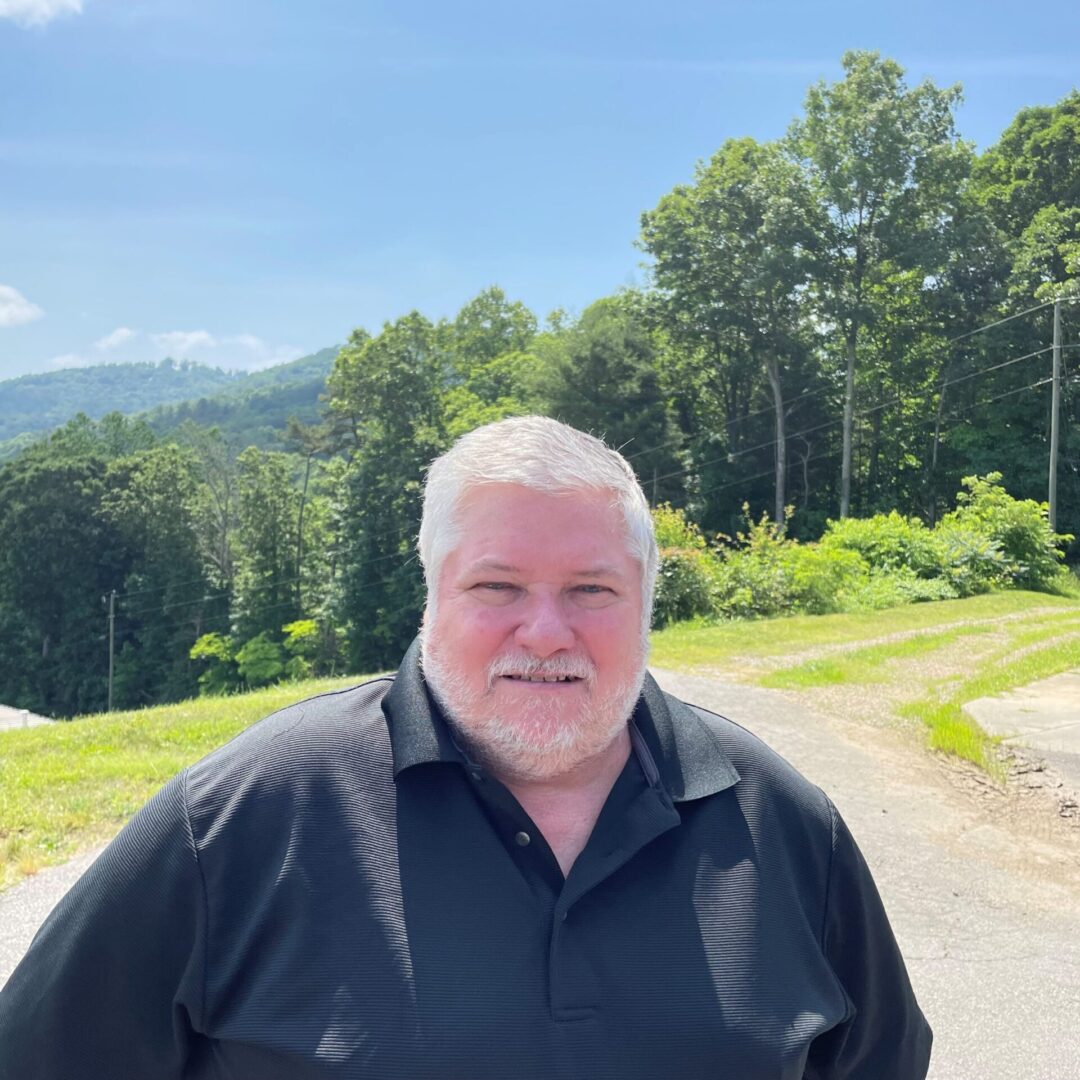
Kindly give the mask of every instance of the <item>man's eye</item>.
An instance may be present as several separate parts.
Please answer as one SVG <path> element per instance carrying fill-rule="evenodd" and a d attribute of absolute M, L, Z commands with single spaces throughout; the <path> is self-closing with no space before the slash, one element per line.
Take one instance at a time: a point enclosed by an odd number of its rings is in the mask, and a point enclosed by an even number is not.
<path fill-rule="evenodd" d="M 605 593 L 611 591 L 605 586 L 590 584 L 578 586 L 578 591 L 590 595 L 596 595 Z"/>

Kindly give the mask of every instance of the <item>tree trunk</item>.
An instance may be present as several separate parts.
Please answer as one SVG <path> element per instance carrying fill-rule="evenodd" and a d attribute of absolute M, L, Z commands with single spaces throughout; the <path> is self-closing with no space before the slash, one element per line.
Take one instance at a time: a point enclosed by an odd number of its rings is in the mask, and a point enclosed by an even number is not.
<path fill-rule="evenodd" d="M 853 418 L 854 412 L 854 381 L 856 332 L 853 327 L 846 340 L 846 376 L 843 427 L 842 467 L 840 517 L 845 519 L 849 515 L 851 487 Z"/>
<path fill-rule="evenodd" d="M 312 461 L 312 453 L 308 452 L 306 459 L 305 472 L 298 513 L 296 557 L 296 602 L 299 616 L 303 614 L 302 605 L 302 570 L 303 548 L 303 531 L 305 507 Z"/>
<path fill-rule="evenodd" d="M 775 487 L 774 520 L 778 529 L 783 533 L 785 521 L 786 442 L 784 404 L 779 366 L 776 356 L 770 353 L 765 357 L 765 369 L 772 390 L 775 416 Z"/>

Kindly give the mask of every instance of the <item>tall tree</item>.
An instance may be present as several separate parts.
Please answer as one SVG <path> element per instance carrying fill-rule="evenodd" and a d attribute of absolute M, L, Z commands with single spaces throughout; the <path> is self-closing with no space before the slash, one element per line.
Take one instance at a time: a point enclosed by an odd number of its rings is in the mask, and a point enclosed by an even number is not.
<path fill-rule="evenodd" d="M 660 378 L 654 341 L 633 293 L 595 301 L 576 322 L 546 336 L 537 346 L 540 365 L 536 378 L 539 411 L 604 438 L 611 445 L 620 447 L 634 465 L 645 490 L 653 502 L 680 497 L 683 488 L 678 453 L 679 435 L 670 404 Z"/>
<path fill-rule="evenodd" d="M 423 605 L 423 581 L 413 548 L 420 521 L 423 469 L 446 444 L 442 398 L 448 364 L 444 342 L 435 325 L 415 311 L 383 327 L 379 336 L 357 338 L 340 351 L 330 381 L 330 408 L 349 419 L 353 435 L 349 466 L 342 480 L 341 507 L 343 603 L 349 626 L 350 663 L 354 671 L 374 670 L 395 665 L 417 629 Z"/>
<path fill-rule="evenodd" d="M 952 112 L 960 97 L 959 86 L 941 90 L 928 80 L 908 90 L 901 66 L 875 52 L 853 51 L 843 54 L 844 80 L 831 84 L 820 82 L 808 91 L 804 116 L 793 124 L 788 137 L 789 150 L 805 166 L 823 210 L 823 227 L 816 246 L 815 292 L 822 320 L 838 328 L 843 341 L 845 377 L 840 514 L 845 517 L 850 509 L 857 356 L 864 330 L 876 316 L 872 291 L 887 273 L 918 267 L 928 276 L 934 274 L 944 258 L 945 236 L 970 159 L 970 148 L 956 140 Z"/>
<path fill-rule="evenodd" d="M 654 257 L 653 276 L 662 296 L 669 334 L 697 351 L 721 357 L 744 356 L 766 375 L 774 420 L 774 520 L 782 525 L 785 515 L 787 454 L 785 428 L 784 365 L 799 348 L 802 296 L 808 277 L 807 250 L 814 236 L 814 205 L 799 167 L 785 157 L 779 146 L 747 139 L 729 140 L 707 164 L 698 165 L 693 186 L 681 186 L 663 198 L 655 210 L 642 216 L 642 246 Z"/>

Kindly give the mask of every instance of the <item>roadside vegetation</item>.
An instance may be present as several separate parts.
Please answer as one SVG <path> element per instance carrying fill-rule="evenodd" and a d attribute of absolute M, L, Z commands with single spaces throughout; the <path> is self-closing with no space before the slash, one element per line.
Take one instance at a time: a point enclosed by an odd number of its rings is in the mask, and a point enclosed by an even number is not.
<path fill-rule="evenodd" d="M 0 890 L 50 864 L 62 862 L 77 852 L 109 838 L 171 776 L 224 743 L 258 719 L 303 698 L 363 681 L 361 676 L 347 679 L 312 680 L 225 697 L 195 699 L 172 705 L 85 717 L 73 722 L 0 732 Z"/>

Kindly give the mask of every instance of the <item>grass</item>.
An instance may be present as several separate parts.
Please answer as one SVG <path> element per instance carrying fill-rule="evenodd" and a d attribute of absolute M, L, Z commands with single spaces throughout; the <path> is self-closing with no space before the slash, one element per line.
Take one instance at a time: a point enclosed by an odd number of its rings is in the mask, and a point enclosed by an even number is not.
<path fill-rule="evenodd" d="M 654 635 L 653 663 L 676 670 L 713 672 L 760 667 L 752 662 L 790 654 L 796 663 L 753 674 L 762 686 L 799 690 L 825 686 L 883 684 L 902 680 L 918 697 L 899 707 L 899 715 L 925 723 L 931 748 L 972 761 L 992 775 L 1001 775 L 992 739 L 963 710 L 963 705 L 1080 666 L 1080 604 L 1077 597 L 1013 591 L 954 601 L 911 605 L 886 611 L 715 625 L 679 624 Z M 965 651 L 950 679 L 930 678 L 917 663 L 966 637 L 982 638 Z M 906 636 L 858 647 L 858 642 L 899 634 Z M 799 660 L 799 654 L 812 650 L 826 654 Z"/>
<path fill-rule="evenodd" d="M 1034 634 L 1017 634 L 1008 648 L 984 659 L 976 672 L 951 689 L 943 699 L 932 691 L 920 699 L 901 706 L 900 715 L 921 721 L 928 728 L 930 745 L 937 750 L 971 760 L 994 775 L 1000 775 L 1000 767 L 991 750 L 998 740 L 987 735 L 975 721 L 963 711 L 963 705 L 977 699 L 1002 693 L 1080 666 L 1080 633 L 1065 636 L 1009 660 L 1020 642 L 1030 644 L 1037 639 Z"/>
<path fill-rule="evenodd" d="M 692 623 L 676 624 L 654 634 L 651 660 L 656 666 L 678 671 L 721 670 L 742 658 L 759 658 L 793 653 L 820 646 L 848 644 L 894 633 L 925 630 L 965 620 L 988 620 L 1031 613 L 1040 609 L 1060 609 L 1068 615 L 1080 615 L 1080 606 L 1076 599 L 1026 591 L 1004 591 L 965 599 L 916 604 L 880 611 L 817 616 L 804 615 L 768 620 L 714 624 Z"/>
<path fill-rule="evenodd" d="M 360 676 L 343 679 L 305 681 L 229 697 L 203 698 L 155 708 L 87 717 L 71 722 L 0 732 L 0 890 L 47 865 L 62 862 L 77 851 L 107 839 L 171 776 L 222 744 L 260 718 L 300 699 L 360 682 Z"/>
<path fill-rule="evenodd" d="M 887 681 L 888 675 L 884 668 L 893 660 L 910 658 L 938 650 L 962 637 L 990 632 L 994 628 L 985 624 L 976 624 L 934 633 L 920 633 L 903 639 L 846 652 L 833 656 L 812 659 L 796 666 L 771 672 L 759 680 L 761 685 L 773 688 L 797 688 L 854 683 L 862 684 Z"/>

